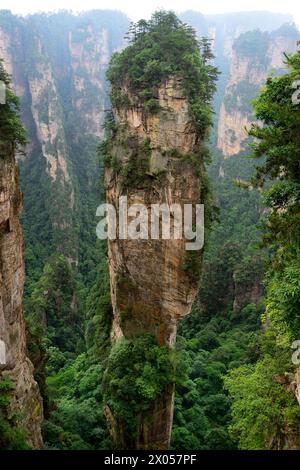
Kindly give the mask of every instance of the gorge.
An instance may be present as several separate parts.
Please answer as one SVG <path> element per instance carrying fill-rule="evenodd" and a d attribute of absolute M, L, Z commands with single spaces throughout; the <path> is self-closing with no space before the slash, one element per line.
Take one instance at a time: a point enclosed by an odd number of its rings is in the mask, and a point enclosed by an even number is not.
<path fill-rule="evenodd" d="M 24 18 L 0 11 L 0 57 L 6 70 L 12 77 L 12 89 L 21 99 L 21 119 L 27 130 L 26 156 L 22 145 L 0 157 L 0 338 L 6 344 L 7 366 L 0 365 L 1 381 L 9 375 L 16 387 L 6 384 L 11 400 L 11 412 L 5 408 L 5 417 L 23 411 L 18 427 L 27 434 L 27 445 L 38 449 L 42 446 L 41 427 L 46 448 L 71 449 L 131 448 L 150 449 L 232 449 L 245 445 L 260 448 L 298 448 L 297 431 L 285 419 L 294 402 L 284 403 L 299 391 L 298 372 L 285 366 L 273 373 L 284 411 L 279 413 L 284 437 L 269 436 L 244 444 L 232 430 L 232 397 L 224 387 L 224 376 L 244 366 L 253 369 L 259 358 L 261 345 L 261 316 L 264 312 L 264 284 L 266 251 L 256 249 L 262 235 L 258 224 L 265 211 L 258 191 L 241 188 L 251 177 L 256 163 L 243 157 L 249 153 L 249 137 L 244 130 L 254 119 L 251 103 L 271 72 L 280 77 L 286 73 L 283 53 L 296 53 L 299 33 L 290 16 L 258 13 L 205 16 L 195 12 L 185 12 L 179 17 L 195 29 L 201 44 L 204 64 L 197 86 L 202 90 L 201 103 L 192 103 L 201 116 L 201 126 L 197 127 L 191 115 L 191 100 L 195 76 L 192 67 L 185 67 L 184 72 L 191 75 L 184 80 L 168 70 L 168 80 L 154 61 L 143 76 L 138 68 L 132 76 L 134 86 L 124 78 L 122 68 L 113 54 L 135 46 L 123 40 L 131 21 L 121 12 L 97 11 L 74 15 L 68 12 L 30 15 Z M 126 193 L 130 202 L 204 202 L 208 210 L 206 217 L 212 224 L 204 255 L 187 258 L 180 241 L 109 241 L 108 248 L 96 238 L 96 207 L 106 198 L 115 204 L 121 193 Z M 22 208 L 20 188 L 24 194 L 24 211 L 21 217 L 25 241 L 26 280 L 23 301 L 27 325 L 27 353 L 22 305 L 24 276 L 23 243 L 19 220 Z M 220 70 L 214 101 L 215 116 L 210 113 L 209 104 L 214 88 L 215 66 Z M 127 408 L 123 406 L 129 396 L 116 393 L 125 383 L 134 397 Z M 205 56 L 203 37 L 211 38 L 214 58 Z M 138 58 L 144 66 L 149 58 L 143 47 Z M 110 94 L 114 118 L 110 112 L 109 85 L 105 77 L 108 68 L 108 77 L 112 85 Z M 212 89 L 202 89 L 209 73 Z M 206 132 L 211 120 L 214 124 L 210 141 Z M 172 55 L 165 60 L 172 68 Z M 213 198 L 209 189 L 208 179 L 213 189 Z M 201 115 L 203 102 L 208 106 Z M 20 172 L 20 186 L 15 158 Z"/>
<path fill-rule="evenodd" d="M 12 396 L 1 402 L 1 445 L 5 446 L 10 437 L 10 431 L 9 426 L 25 429 L 28 444 L 36 448 L 41 448 L 42 444 L 41 427 L 43 417 L 42 408 L 42 403 L 38 387 L 33 376 L 33 366 L 27 356 L 26 345 L 26 335 L 22 304 L 22 298 L 24 282 L 23 239 L 19 218 L 22 210 L 22 197 L 19 186 L 18 172 L 15 161 L 15 154 L 17 150 L 24 142 L 24 134 L 21 124 L 10 109 L 17 100 L 11 91 L 7 98 L 6 104 L 1 105 L 1 118 L 0 175 L 0 186 L 1 190 L 0 211 L 0 337 L 3 348 L 0 366 L 0 385 L 2 394 L 6 392 Z M 9 87 L 9 79 L 0 62 L 0 79 Z M 3 426 L 3 416 L 5 412 L 8 422 L 7 426 Z M 17 434 L 13 439 L 18 440 Z"/>

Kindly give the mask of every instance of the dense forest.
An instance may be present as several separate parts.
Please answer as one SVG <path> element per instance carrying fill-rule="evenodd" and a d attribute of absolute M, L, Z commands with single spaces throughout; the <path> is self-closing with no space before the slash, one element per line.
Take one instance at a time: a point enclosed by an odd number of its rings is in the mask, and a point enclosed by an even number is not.
<path fill-rule="evenodd" d="M 253 27 L 234 37 L 233 29 L 246 21 L 233 15 L 223 19 L 232 29 L 232 50 L 236 57 L 261 74 L 262 79 L 255 81 L 251 75 L 232 81 L 232 63 L 222 48 L 223 31 L 218 33 L 220 19 L 186 12 L 180 21 L 172 12 L 156 12 L 150 20 L 130 25 L 127 17 L 119 12 L 90 12 L 76 17 L 67 12 L 34 15 L 25 20 L 4 11 L 0 13 L 0 30 L 15 38 L 16 63 L 22 42 L 30 49 L 24 68 L 10 77 L 0 62 L 0 78 L 7 86 L 7 100 L 0 113 L 0 159 L 10 152 L 17 154 L 24 201 L 22 220 L 25 243 L 26 279 L 23 302 L 26 321 L 28 353 L 43 400 L 43 441 L 46 449 L 114 449 L 114 443 L 108 429 L 104 408 L 110 400 L 118 417 L 131 423 L 141 410 L 147 409 L 168 384 L 175 384 L 175 400 L 171 450 L 300 449 L 300 408 L 297 399 L 297 367 L 292 361 L 292 343 L 300 338 L 299 192 L 300 178 L 299 105 L 292 100 L 293 84 L 300 74 L 300 52 L 285 51 L 285 62 L 271 75 L 270 53 L 282 37 L 295 44 L 299 36 L 298 29 L 281 18 L 270 17 L 268 30 L 260 18 L 252 17 Z M 181 77 L 190 118 L 201 141 L 200 151 L 184 161 L 198 166 L 205 202 L 207 225 L 204 256 L 188 264 L 200 286 L 190 314 L 179 322 L 176 346 L 172 351 L 158 344 L 152 335 L 144 334 L 134 340 L 113 344 L 110 333 L 113 319 L 107 245 L 96 238 L 96 207 L 105 200 L 104 167 L 120 175 L 124 190 L 154 183 L 148 167 L 149 143 L 145 142 L 143 153 L 136 154 L 125 170 L 112 155 L 117 138 L 116 123 L 110 109 L 130 110 L 139 102 L 147 116 L 157 116 L 160 111 L 156 91 L 170 77 Z M 6 412 L 14 384 L 0 376 L 0 447 L 6 449 L 27 449 L 25 433 Z M 218 144 L 222 105 L 225 118 L 236 113 L 246 118 L 249 123 L 241 150 L 229 158 Z M 234 147 L 239 137 L 235 129 L 229 129 L 229 141 Z M 216 29 L 215 42 L 207 35 L 212 23 Z M 35 80 L 42 82 L 35 102 Z M 18 89 L 23 89 L 21 104 L 16 96 Z M 42 130 L 46 127 L 50 130 L 47 142 Z M 55 177 L 53 162 L 50 156 L 58 161 Z M 129 290 L 133 288 L 128 279 L 123 280 Z M 54 122 L 62 126 L 59 130 L 50 127 Z M 94 62 L 102 65 L 95 71 Z"/>

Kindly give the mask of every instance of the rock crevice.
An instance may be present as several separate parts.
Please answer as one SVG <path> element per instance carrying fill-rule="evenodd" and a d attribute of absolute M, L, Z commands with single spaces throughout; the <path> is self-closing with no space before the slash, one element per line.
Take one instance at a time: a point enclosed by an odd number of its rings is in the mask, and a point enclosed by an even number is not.
<path fill-rule="evenodd" d="M 26 337 L 25 324 L 22 307 L 22 299 L 24 280 L 23 245 L 23 239 L 19 218 L 22 208 L 22 200 L 18 180 L 18 173 L 13 155 L 9 155 L 4 158 L 0 157 L 0 336 L 1 346 L 0 377 L 10 379 L 14 385 L 11 401 L 8 408 L 9 417 L 17 416 L 17 426 L 25 431 L 28 444 L 34 448 L 42 448 L 41 425 L 43 416 L 41 399 L 37 384 L 33 377 L 33 366 L 26 354 Z"/>
<path fill-rule="evenodd" d="M 112 158 L 117 161 L 118 171 L 110 167 L 105 170 L 106 199 L 119 211 L 119 197 L 126 195 L 128 207 L 132 204 L 143 204 L 151 215 L 151 204 L 178 204 L 183 211 L 184 204 L 195 204 L 201 202 L 201 178 L 195 164 L 190 157 L 197 151 L 197 135 L 189 114 L 189 106 L 182 89 L 181 79 L 171 78 L 158 88 L 157 94 L 160 107 L 158 112 L 153 114 L 145 112 L 142 103 L 136 103 L 128 109 L 114 109 L 117 130 L 113 139 Z M 153 334 L 160 346 L 175 347 L 177 321 L 189 313 L 197 292 L 197 279 L 186 266 L 187 253 L 184 239 L 151 239 L 149 234 L 149 239 L 131 240 L 109 240 L 108 249 L 112 303 L 114 312 L 111 334 L 112 343 L 123 337 L 131 340 L 145 333 Z M 138 435 L 135 447 L 142 449 L 164 449 L 169 447 L 173 413 L 174 385 L 170 384 L 161 396 L 153 402 L 149 410 L 139 415 Z M 126 447 L 122 426 L 116 427 L 116 423 L 109 408 L 106 413 L 114 439 Z M 201 251 L 193 254 L 201 264 Z M 201 155 L 198 154 L 198 163 L 201 167 Z M 126 170 L 132 164 L 129 174 Z M 143 175 L 139 178 L 141 170 Z"/>

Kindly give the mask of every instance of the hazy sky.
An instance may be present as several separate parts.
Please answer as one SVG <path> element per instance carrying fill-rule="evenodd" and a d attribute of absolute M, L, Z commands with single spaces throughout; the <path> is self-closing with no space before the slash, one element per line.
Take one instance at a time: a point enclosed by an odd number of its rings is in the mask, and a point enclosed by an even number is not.
<path fill-rule="evenodd" d="M 38 11 L 51 11 L 59 9 L 66 9 L 76 11 L 95 9 L 116 9 L 126 12 L 131 19 L 136 20 L 142 17 L 148 17 L 155 10 L 160 8 L 169 9 L 179 12 L 190 9 L 204 13 L 220 13 L 238 11 L 253 11 L 266 10 L 274 12 L 289 13 L 293 15 L 296 23 L 300 26 L 300 2 L 296 0 L 253 0 L 245 2 L 241 2 L 241 0 L 154 0 L 70 0 L 0 0 L 0 9 L 9 9 L 16 13 L 25 14 Z"/>

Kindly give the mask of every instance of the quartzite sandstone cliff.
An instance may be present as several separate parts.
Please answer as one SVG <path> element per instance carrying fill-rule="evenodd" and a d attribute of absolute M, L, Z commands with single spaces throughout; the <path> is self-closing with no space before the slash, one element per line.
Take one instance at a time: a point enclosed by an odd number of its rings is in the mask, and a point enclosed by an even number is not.
<path fill-rule="evenodd" d="M 0 364 L 0 376 L 11 379 L 15 387 L 12 393 L 12 399 L 8 409 L 9 417 L 16 416 L 18 426 L 26 432 L 28 444 L 35 448 L 40 448 L 42 444 L 41 430 L 42 416 L 42 403 L 37 384 L 33 377 L 33 367 L 26 354 L 26 337 L 25 324 L 22 306 L 22 300 L 24 280 L 23 245 L 22 231 L 19 221 L 19 216 L 22 209 L 22 200 L 18 180 L 18 173 L 13 155 L 9 154 L 4 157 L 0 156 L 0 338 L 5 347 L 5 354 L 2 353 L 2 364 Z"/>
<path fill-rule="evenodd" d="M 297 37 L 293 31 L 288 34 L 279 30 L 272 33 L 258 33 L 266 43 L 265 53 L 261 54 L 254 45 L 250 54 L 247 49 L 243 50 L 238 50 L 234 42 L 231 53 L 230 67 L 223 100 L 220 108 L 218 122 L 218 147 L 223 153 L 225 158 L 236 155 L 245 150 L 245 143 L 247 136 L 246 128 L 250 127 L 253 117 L 251 102 L 256 96 L 270 73 L 281 73 L 284 66 L 284 53 L 295 53 L 297 46 Z M 246 35 L 240 37 L 239 40 Z"/>
<path fill-rule="evenodd" d="M 113 154 L 121 166 L 121 173 L 138 156 L 137 169 L 132 169 L 126 180 L 112 169 L 106 169 L 105 179 L 107 192 L 107 202 L 112 203 L 117 209 L 119 196 L 126 194 L 128 198 L 128 204 L 145 204 L 150 215 L 150 204 L 174 204 L 197 203 L 201 201 L 199 173 L 188 157 L 199 145 L 195 131 L 188 112 L 188 101 L 184 98 L 180 79 L 170 79 L 156 91 L 161 110 L 156 114 L 145 113 L 142 103 L 137 102 L 127 110 L 114 110 L 118 130 L 114 138 Z M 197 281 L 189 269 L 185 270 L 187 252 L 185 248 L 185 240 L 118 240 L 109 240 L 109 264 L 113 310 L 114 314 L 111 335 L 113 342 L 123 336 L 130 339 L 146 332 L 153 333 L 160 345 L 175 346 L 177 321 L 189 313 L 197 291 Z M 138 434 L 136 448 L 168 449 L 172 424 L 174 388 L 170 386 L 154 403 L 151 409 L 139 416 Z M 107 412 L 117 441 L 122 442 L 122 428 L 114 423 L 110 411 Z M 139 180 L 134 173 L 139 171 L 143 164 L 144 177 Z M 201 251 L 194 254 L 201 263 Z"/>

